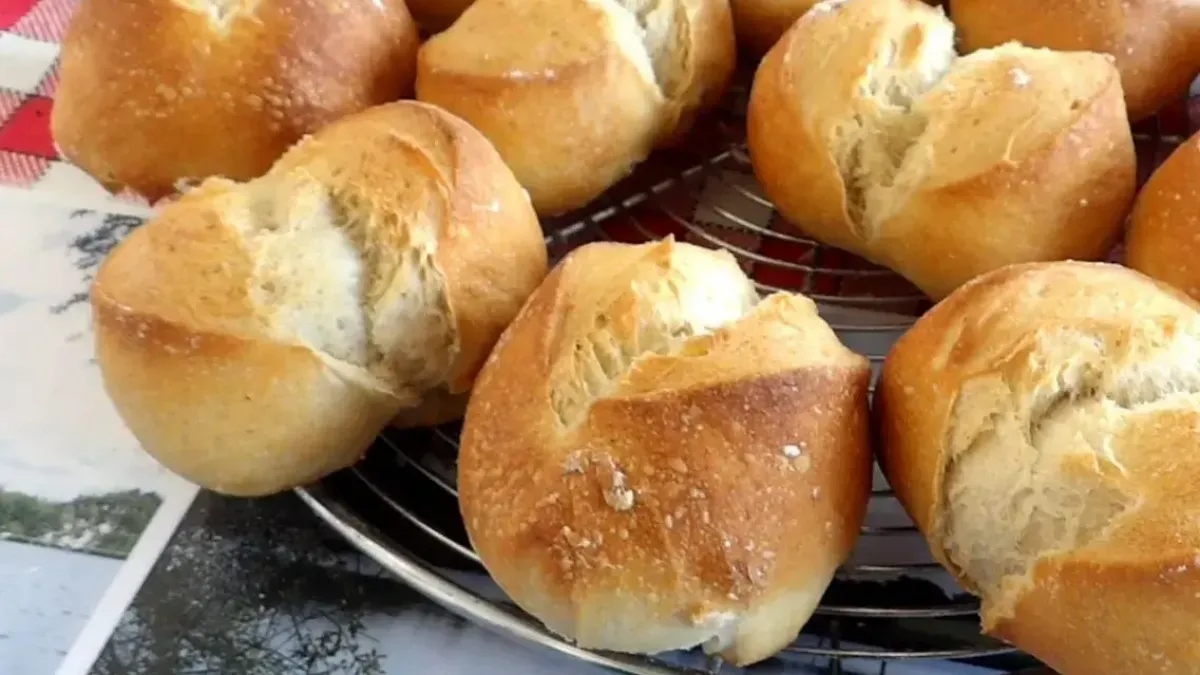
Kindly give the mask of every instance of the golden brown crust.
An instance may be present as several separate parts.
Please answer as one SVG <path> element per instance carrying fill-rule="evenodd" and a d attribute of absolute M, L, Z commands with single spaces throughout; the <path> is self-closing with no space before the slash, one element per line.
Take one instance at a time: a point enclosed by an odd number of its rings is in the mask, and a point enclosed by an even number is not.
<path fill-rule="evenodd" d="M 1178 147 L 1154 173 L 1138 195 L 1126 235 L 1125 261 L 1129 266 L 1181 290 L 1200 300 L 1200 133 Z"/>
<path fill-rule="evenodd" d="M 356 462 L 395 410 L 394 399 L 334 373 L 309 349 L 200 333 L 125 309 L 99 285 L 92 298 L 95 313 L 96 357 L 102 368 L 106 390 L 122 419 L 146 451 L 173 472 L 200 485 L 227 495 L 260 496 L 304 484 Z M 143 229 L 130 234 L 130 239 L 146 235 Z"/>
<path fill-rule="evenodd" d="M 939 11 L 914 0 L 850 1 L 809 11 L 766 56 L 754 80 L 748 115 L 749 148 L 757 177 L 781 212 L 812 237 L 895 269 L 936 300 L 977 274 L 1008 264 L 1043 260 L 1104 258 L 1116 240 L 1135 191 L 1135 157 L 1117 70 L 1101 55 L 1026 49 L 1012 45 L 959 58 L 953 52 L 952 28 Z"/>
<path fill-rule="evenodd" d="M 457 356 L 445 382 L 451 394 L 466 392 L 496 339 L 546 273 L 547 261 L 543 235 L 526 195 L 492 145 L 465 121 L 431 105 L 406 101 L 400 106 L 380 106 L 353 116 L 353 123 L 335 123 L 280 160 L 280 172 L 297 166 L 303 173 L 317 175 L 351 205 L 364 203 L 372 212 L 405 214 L 412 222 L 402 222 L 395 245 L 404 245 L 407 228 L 431 226 L 438 245 L 432 257 L 445 286 L 446 299 L 456 322 Z M 345 148 L 362 147 L 362 137 L 372 132 L 380 139 L 357 160 L 354 152 Z M 349 181 L 344 175 L 348 165 L 364 173 Z M 414 214 L 427 209 L 428 224 Z"/>
<path fill-rule="evenodd" d="M 654 33 L 680 91 L 667 93 L 655 76 L 654 64 L 637 17 L 619 1 L 485 0 L 473 4 L 450 29 L 428 40 L 418 56 L 417 98 L 439 105 L 470 122 L 495 144 L 542 214 L 556 214 L 582 206 L 623 177 L 669 135 L 685 131 L 698 106 L 710 105 L 724 90 L 733 72 L 734 44 L 727 0 L 676 0 L 662 5 L 679 14 L 660 17 L 671 30 Z M 673 31 L 681 33 L 678 44 L 671 42 Z"/>
<path fill-rule="evenodd" d="M 1151 116 L 1164 106 L 1185 96 L 1192 81 L 1200 71 L 1200 7 L 1189 0 L 949 0 L 950 15 L 958 27 L 963 49 L 968 51 L 997 46 L 1009 41 L 1066 51 L 1089 51 L 1113 55 L 1121 75 L 1130 120 L 1137 121 Z"/>
<path fill-rule="evenodd" d="M 396 405 L 388 394 L 335 374 L 307 347 L 266 343 L 254 335 L 260 327 L 245 284 L 253 264 L 215 217 L 170 219 L 172 214 L 192 206 L 186 197 L 179 207 L 165 210 L 163 219 L 134 230 L 103 263 L 92 290 L 97 359 L 107 391 L 123 421 L 147 451 L 175 473 L 218 492 L 241 495 L 263 494 L 278 491 L 280 484 L 301 485 L 353 462 L 374 438 L 373 428 L 385 421 Z"/>
<path fill-rule="evenodd" d="M 1119 82 L 1114 75 L 1079 100 L 1078 114 L 1056 131 L 1044 134 L 1024 155 L 1007 160 L 998 152 L 993 165 L 973 176 L 955 180 L 949 176 L 929 181 L 883 226 L 884 234 L 872 245 L 874 258 L 898 270 L 934 298 L 940 298 L 976 275 L 1008 264 L 1069 259 L 1092 261 L 1105 259 L 1117 242 L 1135 193 L 1136 161 L 1130 130 L 1124 116 Z M 981 127 L 1004 124 L 1008 115 L 994 115 L 1002 99 L 997 93 L 978 111 L 968 106 L 949 110 L 945 120 L 961 120 L 961 124 L 947 124 L 946 135 L 966 132 L 962 127 L 972 118 Z M 1109 70 L 1095 59 L 1081 60 L 1073 64 L 1065 60 L 1029 70 L 1045 76 L 1057 67 Z M 1032 110 L 1043 111 L 1057 103 L 1047 100 L 1033 105 Z M 953 152 L 958 144 L 954 141 L 940 145 L 943 152 Z M 994 69 L 997 74 L 1017 65 L 1005 64 Z M 1088 77 L 1080 71 L 1076 83 Z M 1013 146 L 1020 147 L 1020 141 L 1008 140 Z M 995 237 L 997 232 L 1006 233 L 1002 240 Z"/>
<path fill-rule="evenodd" d="M 1186 313 L 1192 304 L 1177 292 L 1133 271 L 1108 263 L 1054 262 L 1013 265 L 979 276 L 937 304 L 894 343 L 882 367 L 874 404 L 880 426 L 879 460 L 898 497 L 927 537 L 935 536 L 942 496 L 937 486 L 942 482 L 947 440 L 944 434 L 961 380 L 1005 366 L 1022 343 L 1037 331 L 1051 332 L 1057 327 L 1100 320 L 1122 322 L 1137 320 L 1120 314 L 1134 306 L 1142 316 Z M 934 555 L 941 555 L 940 547 L 934 546 Z"/>
<path fill-rule="evenodd" d="M 969 588 L 982 595 L 984 630 L 1011 641 L 1065 675 L 1200 672 L 1200 633 L 1200 528 L 1189 515 L 1200 498 L 1191 470 L 1200 422 L 1200 369 L 1194 359 L 1200 343 L 1200 305 L 1175 290 L 1128 269 L 1109 264 L 1060 262 L 1010 266 L 981 276 L 940 302 L 894 345 L 885 362 L 874 401 L 881 441 L 879 459 L 893 489 L 930 543 L 934 555 Z M 1009 422 L 1029 425 L 1024 434 L 1004 435 Z M 1054 522 L 1054 528 L 1038 529 L 1038 522 Z M 986 501 L 985 507 L 971 507 L 970 500 Z M 1036 456 L 1024 452 L 1025 445 L 1037 448 Z M 973 559 L 987 549 L 990 560 Z"/>
<path fill-rule="evenodd" d="M 606 366 L 610 384 L 597 384 L 578 350 L 606 353 L 608 331 L 596 336 L 591 327 L 602 326 L 619 340 L 643 339 L 673 301 L 666 298 L 648 306 L 622 288 L 649 288 L 660 273 L 681 274 L 674 287 L 710 299 L 690 310 L 720 305 L 719 290 L 738 286 L 736 266 L 711 253 L 689 260 L 686 246 L 668 241 L 637 246 L 594 244 L 578 249 L 552 272 L 505 334 L 481 375 L 466 416 L 459 465 L 461 505 L 471 541 L 495 579 L 517 602 L 553 629 L 588 647 L 645 653 L 692 646 L 715 637 L 725 657 L 742 664 L 764 659 L 793 640 L 856 538 L 869 494 L 870 468 L 866 405 L 869 370 L 866 360 L 842 347 L 806 299 L 778 294 L 762 301 L 741 318 L 658 353 L 629 354 L 628 368 Z M 583 379 L 599 394 L 578 416 L 560 416 L 563 391 Z"/>
<path fill-rule="evenodd" d="M 389 420 L 399 415 L 413 423 L 450 414 L 442 401 L 465 393 L 494 341 L 546 272 L 546 249 L 531 205 L 493 148 L 466 123 L 426 104 L 402 101 L 346 117 L 296 146 L 264 176 L 244 185 L 214 178 L 171 204 L 117 247 L 102 267 L 93 289 L 98 360 L 108 393 L 145 450 L 168 467 L 200 485 L 231 494 L 265 494 L 296 486 L 354 462 Z"/>
<path fill-rule="evenodd" d="M 716 107 L 727 93 L 736 69 L 737 51 L 732 10 L 728 0 L 705 1 L 690 4 L 684 2 L 684 10 L 689 16 L 690 39 L 695 46 L 688 50 L 688 62 L 685 67 L 687 84 L 677 96 L 668 96 L 672 103 L 663 136 L 658 143 L 659 148 L 683 143 L 700 115 Z"/>
<path fill-rule="evenodd" d="M 115 0 L 86 0 L 79 5 L 63 43 L 61 79 L 52 120 L 54 137 L 63 154 L 111 190 L 130 188 L 153 200 L 173 194 L 179 181 L 196 181 L 216 174 L 243 181 L 261 175 L 294 142 L 328 123 L 369 106 L 399 99 L 412 89 L 418 40 L 415 25 L 402 1 L 330 0 L 232 0 L 207 4 L 198 0 L 154 0 L 132 3 Z"/>

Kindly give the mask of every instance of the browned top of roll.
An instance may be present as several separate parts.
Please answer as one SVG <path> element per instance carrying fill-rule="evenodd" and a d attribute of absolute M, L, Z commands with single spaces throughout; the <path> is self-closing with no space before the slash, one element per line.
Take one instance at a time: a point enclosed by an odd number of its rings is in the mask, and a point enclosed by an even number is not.
<path fill-rule="evenodd" d="M 262 174 L 297 139 L 345 115 L 379 103 L 396 100 L 412 89 L 418 41 L 415 26 L 402 0 L 142 0 L 82 0 L 62 44 L 61 77 L 52 120 L 54 136 L 64 155 L 111 189 L 131 188 L 154 200 L 173 193 L 179 180 L 197 181 L 213 174 L 244 181 Z"/>
<path fill-rule="evenodd" d="M 1112 55 L 1120 72 L 1130 119 L 1137 121 L 1151 116 L 1166 104 L 1185 96 L 1189 85 L 1200 71 L 1200 5 L 1188 0 L 949 0 L 951 16 L 958 28 L 963 48 L 968 51 L 996 46 L 1011 41 L 1066 51 L 1091 51 Z"/>
<path fill-rule="evenodd" d="M 439 31 L 449 27 L 475 0 L 407 0 L 407 5 L 413 16 L 426 31 Z"/>

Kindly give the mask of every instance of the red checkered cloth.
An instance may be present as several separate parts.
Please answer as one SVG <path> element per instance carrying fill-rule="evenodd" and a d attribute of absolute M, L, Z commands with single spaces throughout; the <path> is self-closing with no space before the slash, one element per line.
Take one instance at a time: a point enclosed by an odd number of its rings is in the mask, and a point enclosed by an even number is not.
<path fill-rule="evenodd" d="M 103 192 L 100 186 L 61 158 L 51 136 L 49 121 L 58 82 L 58 52 L 69 20 L 78 0 L 0 0 L 0 184 L 69 194 L 90 193 L 97 195 Z M 136 196 L 122 194 L 120 201 L 143 203 Z"/>

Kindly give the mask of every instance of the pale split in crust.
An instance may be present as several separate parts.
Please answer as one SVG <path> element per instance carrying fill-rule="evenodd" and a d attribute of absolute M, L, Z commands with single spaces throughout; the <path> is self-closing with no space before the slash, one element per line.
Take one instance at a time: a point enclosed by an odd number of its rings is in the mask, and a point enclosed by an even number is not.
<path fill-rule="evenodd" d="M 1181 290 L 1200 300 L 1200 134 L 1196 134 L 1176 148 L 1163 164 L 1158 167 L 1140 191 L 1126 232 L 1124 262 L 1131 267 Z"/>
<path fill-rule="evenodd" d="M 968 52 L 997 46 L 1009 42 L 1066 51 L 1089 51 L 1111 55 L 1120 73 L 1129 117 L 1136 122 L 1150 117 L 1167 105 L 1186 97 L 1189 86 L 1200 72 L 1200 3 L 1191 0 L 964 0 L 949 0 L 950 15 L 958 29 L 963 49 Z"/>
<path fill-rule="evenodd" d="M 475 0 L 406 0 L 406 4 L 417 22 L 427 31 L 434 32 L 447 29 Z"/>
<path fill-rule="evenodd" d="M 754 79 L 748 111 L 748 144 L 754 169 L 766 193 L 784 216 L 816 239 L 894 269 L 936 300 L 975 276 L 1007 264 L 1060 259 L 1103 259 L 1115 244 L 1135 192 L 1135 155 L 1118 72 L 1109 57 L 1092 53 L 1063 53 L 1009 44 L 959 57 L 954 50 L 954 27 L 941 11 L 916 0 L 848 0 L 819 4 L 801 18 L 764 59 Z"/>

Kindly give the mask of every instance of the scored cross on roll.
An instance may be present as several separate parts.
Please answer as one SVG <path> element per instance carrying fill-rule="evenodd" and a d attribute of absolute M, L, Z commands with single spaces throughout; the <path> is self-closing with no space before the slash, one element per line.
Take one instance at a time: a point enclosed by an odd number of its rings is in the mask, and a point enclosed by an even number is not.
<path fill-rule="evenodd" d="M 808 298 L 781 292 L 762 299 L 730 254 L 666 240 L 639 245 L 597 243 L 578 248 L 552 271 L 501 338 L 479 377 L 465 417 L 458 468 L 461 507 L 469 538 L 489 572 L 514 601 L 554 631 L 585 647 L 637 653 L 653 653 L 701 645 L 740 665 L 765 659 L 789 644 L 804 625 L 857 538 L 869 498 L 872 460 L 867 436 L 869 362 L 842 345 Z"/>

